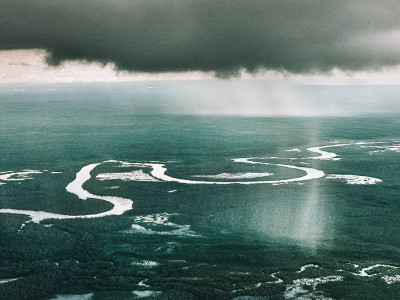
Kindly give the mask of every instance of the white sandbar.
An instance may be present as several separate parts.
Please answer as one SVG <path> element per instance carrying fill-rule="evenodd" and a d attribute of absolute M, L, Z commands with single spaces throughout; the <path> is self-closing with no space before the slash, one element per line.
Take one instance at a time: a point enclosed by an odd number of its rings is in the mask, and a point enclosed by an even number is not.
<path fill-rule="evenodd" d="M 202 178 L 219 179 L 247 179 L 264 177 L 271 176 L 274 174 L 272 173 L 220 173 L 222 174 L 212 175 L 193 175 L 192 177 Z"/>
<path fill-rule="evenodd" d="M 365 185 L 371 185 L 376 184 L 382 182 L 382 180 L 377 178 L 355 175 L 344 175 L 334 174 L 330 174 L 325 177 L 328 179 L 334 179 L 345 180 L 346 184 Z"/>
<path fill-rule="evenodd" d="M 3 284 L 9 282 L 15 281 L 19 279 L 20 278 L 10 278 L 6 279 L 0 279 L 0 284 Z"/>
<path fill-rule="evenodd" d="M 142 291 L 132 291 L 132 295 L 133 294 L 138 298 L 143 298 L 154 297 L 159 295 L 163 292 L 157 291 L 146 290 Z"/>
<path fill-rule="evenodd" d="M 318 265 L 312 264 L 308 264 L 300 267 L 302 268 L 298 271 L 297 272 L 297 273 L 301 273 L 307 269 L 308 268 L 312 268 L 310 267 L 316 268 L 320 268 L 320 266 Z"/>
<path fill-rule="evenodd" d="M 78 196 L 80 199 L 85 200 L 89 198 L 103 200 L 107 201 L 113 204 L 114 206 L 111 210 L 104 212 L 95 214 L 83 215 L 68 215 L 52 213 L 41 211 L 11 209 L 0 209 L 0 213 L 6 213 L 21 214 L 30 216 L 32 222 L 38 223 L 45 219 L 61 219 L 84 218 L 94 218 L 115 215 L 120 215 L 132 208 L 132 200 L 124 198 L 109 196 L 101 196 L 92 194 L 83 188 L 83 184 L 91 178 L 90 172 L 101 163 L 97 163 L 95 164 L 91 164 L 84 167 L 76 174 L 76 178 L 66 188 L 67 191 Z"/>
<path fill-rule="evenodd" d="M 293 148 L 293 149 L 284 150 L 287 152 L 301 152 L 301 150 L 297 148 Z"/>
<path fill-rule="evenodd" d="M 304 176 L 295 178 L 278 180 L 242 181 L 200 181 L 183 179 L 175 178 L 165 174 L 167 170 L 163 164 L 147 164 L 152 167 L 151 175 L 156 178 L 163 181 L 184 183 L 187 184 L 214 184 L 218 185 L 235 184 L 278 184 L 308 180 L 322 177 L 326 174 L 322 171 L 317 169 L 302 167 L 291 165 L 276 164 L 256 161 L 251 161 L 258 158 L 240 158 L 236 159 L 233 159 L 234 162 L 254 164 L 271 165 L 284 167 L 288 168 L 297 169 L 306 172 Z"/>
<path fill-rule="evenodd" d="M 50 299 L 53 300 L 88 300 L 92 299 L 94 294 L 92 293 L 88 293 L 90 294 L 79 294 L 81 295 L 73 294 L 65 294 L 63 295 L 59 294 L 55 296 L 57 297 Z"/>
<path fill-rule="evenodd" d="M 40 174 L 43 172 L 36 170 L 23 170 L 25 171 L 17 172 L 10 172 L 4 173 L 0 175 L 0 180 L 5 181 L 19 181 L 28 180 L 32 179 L 32 177 L 28 175 L 35 174 Z"/>
<path fill-rule="evenodd" d="M 301 296 L 310 294 L 310 297 L 303 299 L 314 299 L 312 292 L 316 290 L 316 288 L 319 284 L 323 284 L 329 282 L 342 281 L 344 277 L 340 276 L 324 276 L 326 277 L 312 278 L 303 278 L 294 280 L 292 284 L 288 285 L 284 294 L 284 299 L 300 299 Z M 303 288 L 303 286 L 307 286 L 311 288 L 311 291 Z"/>
<path fill-rule="evenodd" d="M 33 222 L 39 222 L 46 219 L 94 218 L 115 215 L 121 215 L 132 208 L 132 200 L 120 197 L 96 195 L 89 192 L 83 188 L 84 183 L 91 179 L 91 171 L 99 165 L 103 163 L 118 163 L 122 167 L 132 167 L 141 169 L 129 172 L 117 173 L 105 173 L 97 175 L 97 180 L 124 180 L 157 182 L 161 181 L 168 182 L 176 182 L 186 184 L 213 184 L 217 185 L 238 184 L 268 184 L 277 185 L 295 182 L 300 183 L 304 181 L 320 178 L 325 176 L 324 171 L 313 168 L 302 167 L 291 165 L 271 163 L 259 160 L 272 159 L 277 159 L 304 160 L 308 159 L 321 160 L 336 160 L 340 159 L 336 153 L 325 151 L 326 148 L 347 146 L 352 145 L 362 145 L 359 147 L 364 147 L 368 144 L 376 144 L 385 142 L 359 142 L 355 143 L 339 144 L 340 143 L 317 147 L 311 147 L 306 150 L 319 154 L 317 157 L 299 158 L 281 158 L 277 157 L 261 158 L 237 158 L 232 160 L 235 162 L 256 165 L 266 165 L 275 166 L 299 170 L 305 172 L 304 176 L 293 178 L 277 180 L 239 181 L 243 179 L 259 178 L 274 175 L 270 173 L 223 173 L 215 175 L 195 175 L 192 177 L 197 177 L 211 179 L 230 179 L 234 181 L 214 181 L 182 179 L 173 177 L 166 174 L 167 169 L 164 163 L 157 161 L 153 161 L 146 163 L 133 163 L 115 160 L 111 160 L 100 163 L 96 163 L 85 166 L 76 174 L 76 179 L 67 185 L 66 190 L 84 200 L 89 198 L 107 201 L 113 204 L 113 208 L 108 211 L 96 214 L 82 215 L 69 215 L 59 214 L 41 211 L 10 209 L 0 209 L 0 213 L 5 213 L 22 214 L 30 216 Z M 9 171 L 5 172 L 0 172 L 0 185 L 5 184 L 3 181 L 19 181 L 32 179 L 29 175 L 43 172 L 36 170 L 24 170 L 20 172 Z M 346 175 L 330 174 L 327 179 L 342 179 L 346 180 L 348 184 L 374 184 L 382 181 L 377 178 L 354 175 Z M 398 151 L 398 144 L 393 147 L 385 147 L 386 150 Z M 299 152 L 298 148 L 287 150 Z M 145 173 L 142 169 L 149 169 L 149 173 Z M 174 192 L 177 190 L 172 190 L 168 192 Z"/>
<path fill-rule="evenodd" d="M 364 277 L 371 277 L 376 275 L 378 274 L 369 274 L 365 271 L 367 271 L 380 267 L 396 269 L 400 268 L 398 267 L 389 265 L 381 264 L 376 264 L 369 267 L 363 268 L 357 273 L 351 273 L 354 275 Z"/>
<path fill-rule="evenodd" d="M 380 277 L 388 284 L 394 284 L 392 283 L 400 282 L 400 275 L 396 275 L 392 276 L 384 275 L 386 276 Z"/>
<path fill-rule="evenodd" d="M 103 173 L 96 175 L 96 179 L 101 181 L 108 180 L 112 180 L 133 181 L 139 181 L 152 182 L 156 182 L 160 181 L 151 176 L 145 173 L 140 169 L 141 170 L 136 170 L 131 172 L 113 173 Z"/>

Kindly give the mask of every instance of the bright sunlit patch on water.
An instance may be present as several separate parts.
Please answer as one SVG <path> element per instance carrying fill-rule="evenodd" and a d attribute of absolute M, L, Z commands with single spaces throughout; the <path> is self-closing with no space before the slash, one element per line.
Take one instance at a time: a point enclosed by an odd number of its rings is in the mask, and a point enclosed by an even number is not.
<path fill-rule="evenodd" d="M 326 219 L 325 212 L 325 208 L 323 203 L 319 197 L 319 185 L 317 182 L 313 182 L 308 190 L 307 197 L 304 204 L 303 204 L 298 212 L 297 216 L 291 216 L 298 220 L 294 225 L 291 237 L 292 238 L 299 241 L 303 244 L 310 247 L 314 248 L 317 244 L 320 239 L 324 237 L 325 233 Z"/>

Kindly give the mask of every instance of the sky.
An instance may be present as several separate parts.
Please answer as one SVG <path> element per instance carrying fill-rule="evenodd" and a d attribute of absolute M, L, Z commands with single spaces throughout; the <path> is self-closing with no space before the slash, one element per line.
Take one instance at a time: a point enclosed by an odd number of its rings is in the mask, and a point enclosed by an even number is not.
<path fill-rule="evenodd" d="M 213 78 L 227 79 L 236 78 L 264 78 L 272 80 L 317 84 L 400 84 L 400 20 L 398 16 L 400 0 L 371 1 L 283 0 L 115 0 L 0 0 L 0 83 L 18 82 L 39 83 L 43 82 L 177 80 L 199 80 Z"/>

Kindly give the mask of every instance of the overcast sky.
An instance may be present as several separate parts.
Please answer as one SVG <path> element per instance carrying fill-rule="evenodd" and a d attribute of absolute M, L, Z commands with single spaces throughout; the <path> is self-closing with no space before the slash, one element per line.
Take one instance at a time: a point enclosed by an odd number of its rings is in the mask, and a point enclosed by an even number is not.
<path fill-rule="evenodd" d="M 254 74 L 258 77 L 306 79 L 312 82 L 353 83 L 399 83 L 400 47 L 400 0 L 375 1 L 281 0 L 113 0 L 106 1 L 102 0 L 0 0 L 0 82 L 105 81 L 161 79 L 200 79 L 212 76 L 229 77 L 246 72 Z"/>

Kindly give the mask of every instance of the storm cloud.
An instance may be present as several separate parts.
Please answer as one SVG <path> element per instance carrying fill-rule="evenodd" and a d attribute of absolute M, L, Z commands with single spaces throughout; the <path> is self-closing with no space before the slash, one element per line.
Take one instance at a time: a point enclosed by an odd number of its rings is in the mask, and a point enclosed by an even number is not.
<path fill-rule="evenodd" d="M 400 1 L 350 1 L 299 0 L 295 1 L 274 0 L 110 0 L 0 0 L 0 49 L 44 49 L 49 53 L 48 64 L 58 64 L 65 60 L 98 61 L 104 63 L 112 62 L 121 70 L 156 72 L 187 71 L 196 70 L 230 74 L 242 69 L 253 72 L 264 69 L 285 71 L 296 73 L 328 72 L 334 68 L 352 71 L 373 69 L 400 64 L 400 22 L 398 16 L 400 9 Z"/>

